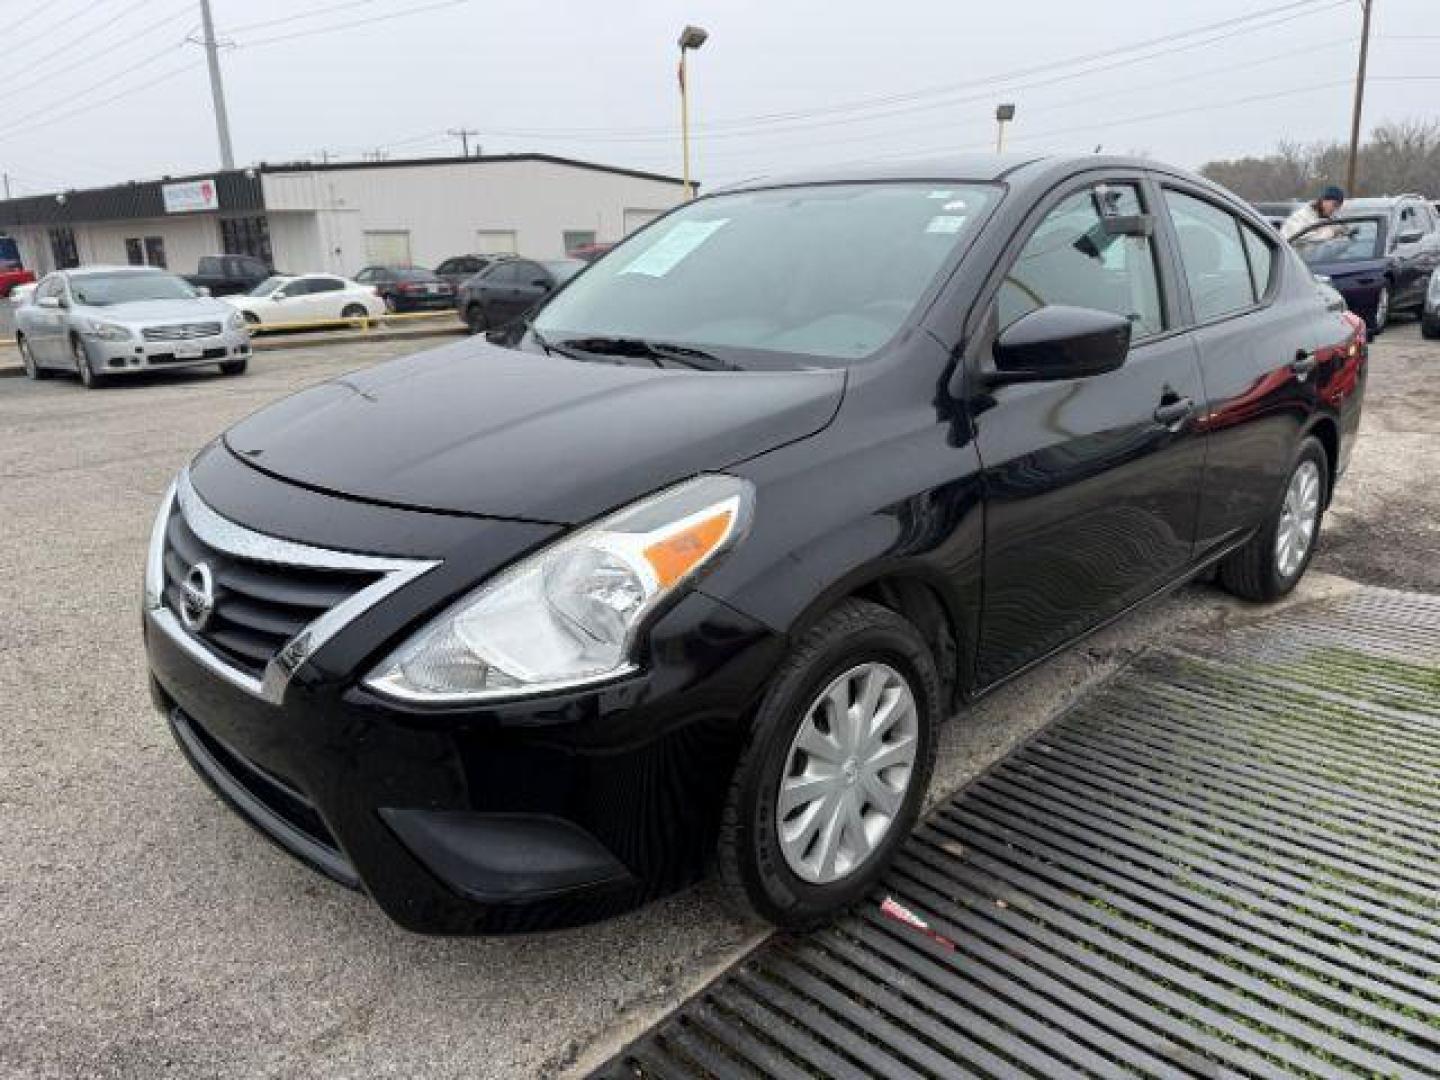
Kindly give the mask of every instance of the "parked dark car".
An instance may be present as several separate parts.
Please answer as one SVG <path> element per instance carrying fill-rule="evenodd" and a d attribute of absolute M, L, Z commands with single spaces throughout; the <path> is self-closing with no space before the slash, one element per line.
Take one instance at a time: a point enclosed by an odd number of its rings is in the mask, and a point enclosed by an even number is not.
<path fill-rule="evenodd" d="M 1205 179 L 1145 161 L 1091 156 L 1014 161 L 981 156 L 813 173 L 687 201 L 556 292 L 506 349 L 481 337 L 347 374 L 258 411 L 201 452 L 163 500 L 150 545 L 143 620 L 155 699 L 193 765 L 234 809 L 293 855 L 369 895 L 402 926 L 428 932 L 517 932 L 607 917 L 692 881 L 713 861 L 734 904 L 788 928 L 810 926 L 868 892 L 915 819 L 929 783 L 941 719 L 1135 605 L 1212 569 L 1230 592 L 1261 602 L 1287 594 L 1303 576 L 1359 426 L 1367 358 L 1363 331 L 1255 212 Z"/>
<path fill-rule="evenodd" d="M 460 317 L 472 334 L 504 327 L 542 301 L 586 266 L 585 262 L 572 259 L 540 261 L 513 257 L 496 261 L 461 286 L 456 303 Z"/>
<path fill-rule="evenodd" d="M 612 242 L 587 244 L 567 252 L 568 258 L 580 260 L 587 263 L 594 261 L 610 251 L 616 245 Z"/>
<path fill-rule="evenodd" d="M 373 266 L 364 268 L 354 275 L 353 280 L 358 283 L 372 286 L 390 312 L 405 312 L 425 310 L 441 310 L 455 306 L 456 288 L 428 269 L 409 267 L 389 267 Z"/>
<path fill-rule="evenodd" d="M 261 258 L 245 255 L 207 255 L 199 258 L 197 274 L 181 275 L 190 284 L 206 289 L 213 296 L 237 295 L 248 292 L 275 273 Z"/>
<path fill-rule="evenodd" d="M 478 273 L 495 260 L 505 256 L 490 254 L 469 254 L 446 258 L 436 268 L 436 275 L 457 288 L 466 280 Z"/>
<path fill-rule="evenodd" d="M 1440 231 L 1433 209 L 1417 195 L 1380 199 L 1355 199 L 1346 203 L 1337 222 L 1320 223 L 1294 237 L 1291 243 L 1315 273 L 1325 277 L 1343 294 L 1350 308 L 1363 316 L 1372 337 L 1382 333 L 1394 311 L 1422 312 L 1431 277 L 1440 265 Z"/>

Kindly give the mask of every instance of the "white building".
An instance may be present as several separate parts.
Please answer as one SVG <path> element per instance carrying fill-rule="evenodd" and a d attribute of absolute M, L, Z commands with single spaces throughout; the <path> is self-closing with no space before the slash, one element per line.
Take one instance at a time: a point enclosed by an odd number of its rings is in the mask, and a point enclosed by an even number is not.
<path fill-rule="evenodd" d="M 370 264 L 434 266 L 450 255 L 513 251 L 537 258 L 555 258 L 586 244 L 616 241 L 683 200 L 683 184 L 676 178 L 539 154 L 483 157 L 273 165 L 0 201 L 0 233 L 17 239 L 24 264 L 38 274 L 60 267 L 94 263 L 163 265 L 179 273 L 194 272 L 201 255 L 222 253 L 258 255 L 280 271 L 352 273 Z"/>

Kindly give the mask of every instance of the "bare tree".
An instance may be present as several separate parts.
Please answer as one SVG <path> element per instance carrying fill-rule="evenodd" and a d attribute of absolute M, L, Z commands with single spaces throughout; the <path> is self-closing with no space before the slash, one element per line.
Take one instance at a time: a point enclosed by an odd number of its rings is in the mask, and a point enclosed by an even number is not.
<path fill-rule="evenodd" d="M 1270 155 L 1209 162 L 1200 169 L 1203 175 L 1254 201 L 1311 198 L 1325 185 L 1340 182 L 1346 171 L 1347 149 L 1341 142 L 1305 144 L 1284 141 Z M 1440 118 L 1389 123 L 1375 128 L 1369 140 L 1361 147 L 1358 164 L 1358 189 L 1353 195 L 1375 195 L 1411 192 L 1434 194 L 1440 185 Z"/>

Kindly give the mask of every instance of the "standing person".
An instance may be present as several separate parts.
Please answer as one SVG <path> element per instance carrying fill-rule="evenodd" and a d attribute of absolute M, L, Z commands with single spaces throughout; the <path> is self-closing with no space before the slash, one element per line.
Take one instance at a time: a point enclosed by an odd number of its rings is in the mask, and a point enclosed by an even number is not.
<path fill-rule="evenodd" d="M 1334 219 L 1345 202 L 1345 192 L 1337 185 L 1330 185 L 1323 190 L 1318 198 L 1297 208 L 1287 219 L 1282 226 L 1281 233 L 1286 240 L 1290 240 L 1306 229 L 1320 222 Z"/>

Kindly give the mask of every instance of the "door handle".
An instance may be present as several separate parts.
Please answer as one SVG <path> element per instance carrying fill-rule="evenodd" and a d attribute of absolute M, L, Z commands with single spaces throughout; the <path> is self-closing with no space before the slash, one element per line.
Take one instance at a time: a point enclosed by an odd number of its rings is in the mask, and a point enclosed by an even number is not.
<path fill-rule="evenodd" d="M 1172 430 L 1178 430 L 1178 427 L 1194 413 L 1196 407 L 1193 399 L 1187 397 L 1175 400 L 1163 400 L 1155 409 L 1153 415 L 1155 422 Z"/>
<path fill-rule="evenodd" d="M 1297 353 L 1290 365 L 1291 370 L 1302 380 L 1318 367 L 1318 361 L 1314 352 L 1301 349 Z"/>

